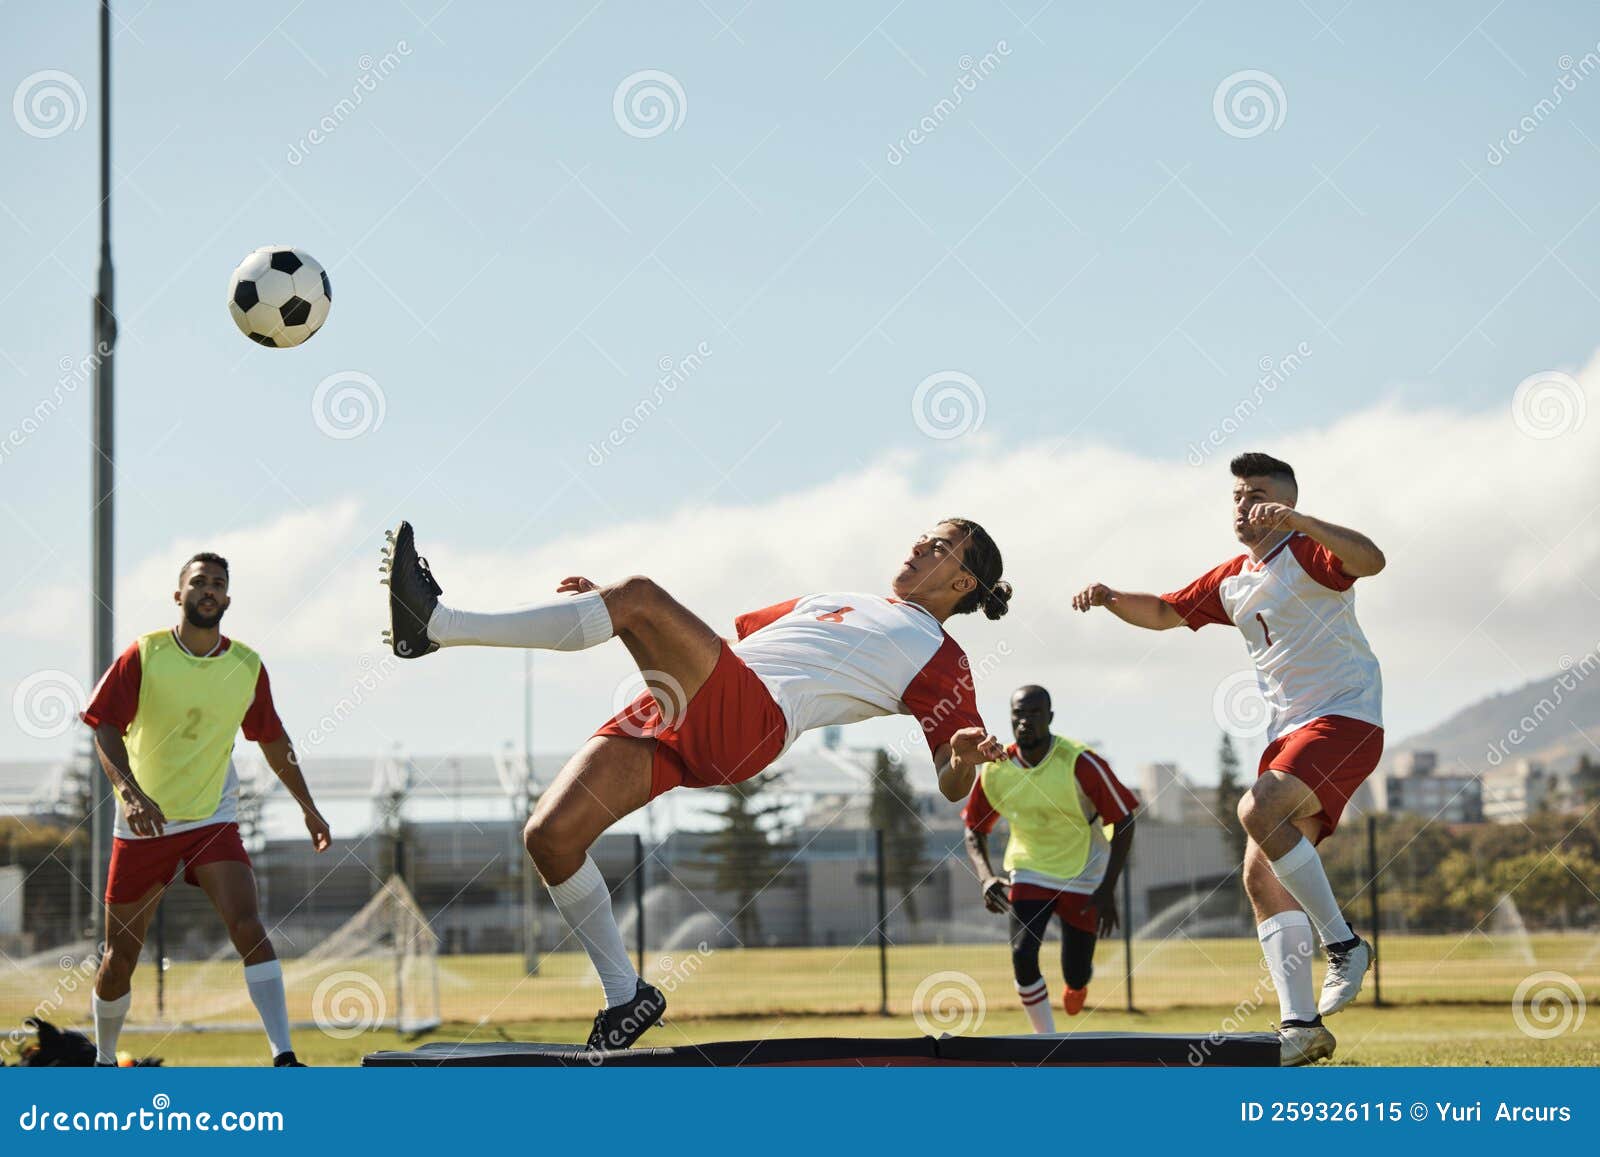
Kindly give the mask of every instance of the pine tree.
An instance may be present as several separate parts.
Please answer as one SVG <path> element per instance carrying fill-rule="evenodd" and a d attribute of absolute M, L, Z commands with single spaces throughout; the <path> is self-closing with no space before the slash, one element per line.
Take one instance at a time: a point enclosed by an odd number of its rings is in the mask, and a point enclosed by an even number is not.
<path fill-rule="evenodd" d="M 1572 778 L 1574 792 L 1579 802 L 1588 803 L 1600 801 L 1600 763 L 1586 752 L 1581 754 Z"/>
<path fill-rule="evenodd" d="M 1231 735 L 1223 731 L 1217 755 L 1219 774 L 1216 796 L 1216 812 L 1225 830 L 1226 836 L 1235 864 L 1242 865 L 1248 838 L 1236 811 L 1242 791 L 1239 775 L 1240 763 Z"/>
<path fill-rule="evenodd" d="M 733 897 L 735 934 L 743 946 L 757 946 L 762 941 L 757 899 L 768 888 L 787 885 L 783 873 L 795 851 L 785 839 L 777 818 L 789 805 L 763 799 L 777 780 L 777 775 L 759 775 L 750 779 L 716 789 L 725 801 L 720 815 L 721 825 L 703 846 L 704 859 L 697 864 L 710 872 L 712 889 Z"/>
<path fill-rule="evenodd" d="M 913 925 L 918 921 L 915 890 L 927 874 L 924 839 L 926 827 L 916 810 L 916 798 L 904 765 L 887 751 L 880 748 L 876 755 L 869 809 L 869 822 L 873 828 L 883 832 L 886 886 L 900 901 Z"/>

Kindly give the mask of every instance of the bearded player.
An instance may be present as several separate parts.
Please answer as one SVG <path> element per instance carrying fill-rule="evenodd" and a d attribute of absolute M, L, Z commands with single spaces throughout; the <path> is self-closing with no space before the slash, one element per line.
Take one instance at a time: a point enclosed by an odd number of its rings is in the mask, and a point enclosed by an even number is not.
<path fill-rule="evenodd" d="M 1015 987 L 1035 1033 L 1055 1032 L 1048 987 L 1039 963 L 1042 942 L 1053 918 L 1060 919 L 1062 930 L 1063 1008 L 1072 1017 L 1084 1008 L 1098 938 L 1117 929 L 1116 885 L 1132 846 L 1137 797 L 1119 781 L 1107 763 L 1086 745 L 1051 733 L 1053 714 L 1049 693 L 1041 686 L 1027 684 L 1012 695 L 1010 707 L 1015 743 L 1006 749 L 1006 759 L 982 765 L 964 813 L 968 858 L 979 878 L 981 898 L 991 912 L 1008 911 Z M 988 834 L 1001 816 L 1008 820 L 1009 834 L 1004 860 L 1009 881 L 996 876 L 989 857 Z M 1114 825 L 1109 842 L 1103 828 Z"/>
<path fill-rule="evenodd" d="M 662 1016 L 666 998 L 635 971 L 614 918 L 607 886 L 588 851 L 597 837 L 618 820 L 674 787 L 703 788 L 737 783 L 757 775 L 807 730 L 894 714 L 911 714 L 922 724 L 944 798 L 958 802 L 971 790 L 978 764 L 1004 754 L 976 711 L 970 663 L 943 626 L 950 617 L 979 610 L 992 620 L 1005 615 L 1012 587 L 1001 580 L 1002 554 L 977 523 L 951 518 L 917 539 L 890 584 L 892 594 L 826 593 L 795 598 L 736 618 L 737 641 L 727 641 L 648 578 L 635 576 L 604 587 L 579 576 L 563 579 L 554 599 L 503 613 L 471 613 L 440 603 L 441 589 L 415 548 L 412 526 L 402 521 L 385 551 L 390 591 L 391 644 L 397 656 L 413 659 L 450 646 L 494 646 L 576 651 L 619 637 L 642 673 L 648 690 L 595 733 L 542 796 L 525 830 L 525 844 L 556 905 L 599 973 L 606 999 L 588 1039 L 591 1049 L 625 1049 Z"/>
<path fill-rule="evenodd" d="M 1355 617 L 1353 585 L 1385 568 L 1385 556 L 1366 535 L 1298 511 L 1298 487 L 1291 466 L 1264 453 L 1247 453 L 1233 459 L 1233 531 L 1247 551 L 1169 595 L 1135 594 L 1093 583 L 1073 599 L 1080 612 L 1102 605 L 1125 622 L 1153 630 L 1227 624 L 1242 632 L 1269 709 L 1268 745 L 1262 755 L 1257 780 L 1239 803 L 1239 816 L 1249 837 L 1242 874 L 1257 920 L 1258 934 L 1280 1001 L 1283 1064 L 1303 1064 L 1331 1056 L 1337 1042 L 1321 1021 L 1354 1001 L 1374 955 L 1370 944 L 1353 933 L 1334 896 L 1315 845 L 1333 832 L 1352 793 L 1375 770 L 1383 749 L 1380 667 Z M 1329 962 L 1319 999 L 1310 969 L 1313 925 Z"/>
<path fill-rule="evenodd" d="M 243 963 L 246 987 L 265 1029 L 275 1067 L 302 1067 L 292 1051 L 283 972 L 259 915 L 256 881 L 237 826 L 238 778 L 230 756 L 237 731 L 259 744 L 270 767 L 301 807 L 315 850 L 320 854 L 332 844 L 328 825 L 316 809 L 272 700 L 267 673 L 256 651 L 221 634 L 219 624 L 230 604 L 228 561 L 206 551 L 185 562 L 173 598 L 182 611 L 177 626 L 146 634 L 129 646 L 101 678 L 81 719 L 93 729 L 98 758 L 120 801 L 106 890 L 106 944 L 92 998 L 98 1064 L 115 1065 L 117 1041 L 131 1001 L 131 980 L 150 921 L 166 889 L 182 869 L 184 881 L 202 889 L 216 908 Z"/>

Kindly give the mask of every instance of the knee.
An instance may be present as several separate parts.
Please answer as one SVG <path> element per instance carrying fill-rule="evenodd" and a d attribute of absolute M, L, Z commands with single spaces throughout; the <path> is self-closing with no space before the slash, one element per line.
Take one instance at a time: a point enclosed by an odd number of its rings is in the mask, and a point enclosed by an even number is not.
<path fill-rule="evenodd" d="M 1039 965 L 1040 949 L 1038 942 L 1030 940 L 1025 942 L 1014 942 L 1012 946 L 1012 960 L 1015 978 L 1020 984 L 1030 984 L 1036 982 L 1042 975 Z"/>
<path fill-rule="evenodd" d="M 120 988 L 127 984 L 136 968 L 139 954 L 139 946 L 113 943 L 108 945 L 101 959 L 97 979 L 100 986 L 114 988 Z"/>
<path fill-rule="evenodd" d="M 1294 801 L 1273 776 L 1263 776 L 1241 797 L 1237 811 L 1242 826 L 1258 843 L 1282 824 L 1289 820 Z"/>
<path fill-rule="evenodd" d="M 588 849 L 584 835 L 560 808 L 538 809 L 525 825 L 524 836 L 525 848 L 546 882 L 556 882 L 570 874 L 570 869 L 562 871 L 573 858 L 581 859 Z"/>
<path fill-rule="evenodd" d="M 231 940 L 242 953 L 248 953 L 261 947 L 267 940 L 267 932 L 257 913 L 253 911 L 228 918 L 226 922 L 227 930 Z"/>
<path fill-rule="evenodd" d="M 631 614 L 646 613 L 664 597 L 663 589 L 653 580 L 644 575 L 631 575 L 606 588 L 605 597 L 606 607 L 614 622 Z"/>

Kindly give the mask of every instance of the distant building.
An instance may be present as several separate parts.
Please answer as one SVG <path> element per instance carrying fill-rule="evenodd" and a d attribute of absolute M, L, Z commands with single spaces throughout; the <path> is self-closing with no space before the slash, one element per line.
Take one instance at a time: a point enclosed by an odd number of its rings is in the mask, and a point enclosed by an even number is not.
<path fill-rule="evenodd" d="M 1542 810 L 1565 811 L 1575 808 L 1577 801 L 1570 775 L 1545 767 L 1541 762 L 1524 759 L 1486 772 L 1481 776 L 1483 817 L 1501 823 L 1521 821 Z"/>
<path fill-rule="evenodd" d="M 1371 809 L 1449 823 L 1475 823 L 1484 820 L 1483 790 L 1479 779 L 1464 770 L 1440 770 L 1437 753 L 1429 749 L 1398 753 L 1387 772 L 1381 772 L 1370 779 L 1371 788 L 1360 800 L 1363 812 L 1370 799 Z"/>
<path fill-rule="evenodd" d="M 1210 785 L 1198 785 L 1189 780 L 1173 762 L 1155 762 L 1142 765 L 1138 772 L 1138 793 L 1141 799 L 1141 817 L 1161 823 L 1207 826 L 1219 824 L 1223 806 L 1217 798 L 1217 789 Z"/>

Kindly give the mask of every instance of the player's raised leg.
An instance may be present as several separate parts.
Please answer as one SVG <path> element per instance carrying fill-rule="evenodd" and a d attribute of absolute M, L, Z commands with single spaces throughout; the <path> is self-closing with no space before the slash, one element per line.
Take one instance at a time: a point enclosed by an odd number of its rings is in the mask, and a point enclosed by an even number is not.
<path fill-rule="evenodd" d="M 1053 900 L 1019 898 L 1010 903 L 1010 941 L 1016 991 L 1035 1033 L 1054 1033 L 1055 1027 L 1047 981 L 1043 976 L 1039 961 L 1042 943 L 1053 914 Z"/>
<path fill-rule="evenodd" d="M 1288 770 L 1269 768 L 1261 773 L 1241 803 L 1239 814 L 1247 832 L 1264 853 L 1278 882 L 1310 919 L 1327 953 L 1328 966 L 1318 1005 L 1319 1014 L 1331 1016 L 1355 1000 L 1372 960 L 1372 947 L 1353 932 L 1340 909 L 1315 844 L 1328 831 L 1329 802 L 1319 797 L 1303 778 Z"/>
<path fill-rule="evenodd" d="M 96 1043 L 96 1065 L 115 1066 L 118 1040 L 131 1003 L 131 982 L 150 923 L 166 886 L 157 882 L 138 900 L 106 904 L 106 944 L 97 973 L 91 1001 Z"/>
<path fill-rule="evenodd" d="M 1252 833 L 1246 849 L 1243 871 L 1245 890 L 1252 904 L 1260 943 L 1280 1004 L 1281 1061 L 1285 1065 L 1302 1065 L 1331 1056 L 1337 1043 L 1317 1012 L 1313 965 L 1313 931 L 1310 918 L 1278 878 L 1269 855 Z M 1239 805 L 1240 815 L 1255 814 L 1251 804 L 1252 797 L 1248 792 Z M 1295 838 L 1301 836 L 1295 820 L 1283 825 Z M 1315 823 L 1302 818 L 1298 824 Z"/>
<path fill-rule="evenodd" d="M 259 915 L 257 883 L 250 864 L 231 859 L 219 859 L 192 867 L 194 879 L 211 901 L 223 921 L 231 941 L 242 960 L 247 990 L 262 1022 L 275 1067 L 303 1067 L 292 1050 L 290 1026 L 282 968 Z"/>

